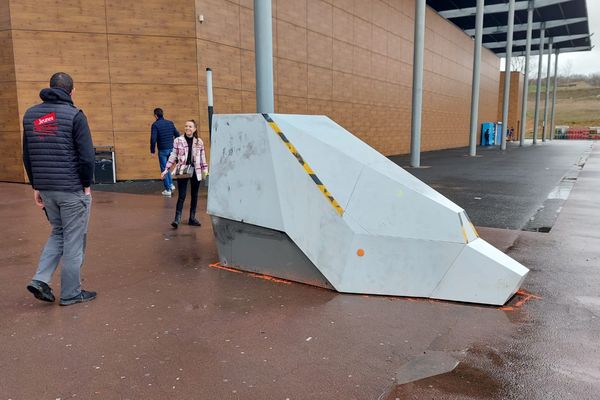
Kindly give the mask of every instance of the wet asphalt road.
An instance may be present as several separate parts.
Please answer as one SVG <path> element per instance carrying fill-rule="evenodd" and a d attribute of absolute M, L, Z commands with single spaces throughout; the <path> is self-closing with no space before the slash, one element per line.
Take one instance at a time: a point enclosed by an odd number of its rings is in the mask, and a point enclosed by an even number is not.
<path fill-rule="evenodd" d="M 0 221 L 4 239 L 0 243 L 0 371 L 0 399 L 357 399 L 597 399 L 600 388 L 599 362 L 600 324 L 600 232 L 600 149 L 596 149 L 587 161 L 550 234 L 490 228 L 479 229 L 483 237 L 532 269 L 523 288 L 538 297 L 517 296 L 505 309 L 412 299 L 346 295 L 294 283 L 281 283 L 211 267 L 217 258 L 207 215 L 202 215 L 203 228 L 184 226 L 174 232 L 169 226 L 176 198 L 95 191 L 83 286 L 100 292 L 96 301 L 69 307 L 37 302 L 25 289 L 49 229 L 40 211 L 34 207 L 30 190 L 26 185 L 0 184 Z M 542 190 L 537 181 L 529 184 L 539 189 L 513 196 L 529 206 L 514 209 L 534 211 L 590 143 L 553 143 L 530 150 L 508 152 L 508 158 L 536 151 L 553 174 Z M 430 169 L 414 170 L 442 183 L 463 181 L 476 188 L 475 166 L 469 173 L 463 170 L 466 160 L 449 150 L 446 161 L 441 152 L 432 156 Z M 478 208 L 457 198 L 453 198 L 477 223 Z M 504 188 L 528 186 L 521 176 L 515 186 L 512 175 L 504 175 Z M 459 362 L 455 370 L 426 378 L 430 374 L 440 373 L 453 359 Z M 503 201 L 501 194 L 494 192 L 489 201 Z M 530 215 L 520 215 L 513 220 L 526 221 Z M 423 379 L 400 384 L 417 376 Z"/>
<path fill-rule="evenodd" d="M 576 167 L 580 157 L 592 144 L 585 141 L 553 141 L 535 146 L 527 145 L 519 148 L 518 143 L 508 143 L 508 150 L 504 153 L 496 147 L 480 147 L 477 151 L 478 157 L 468 157 L 468 148 L 464 148 L 424 153 L 421 158 L 421 165 L 426 168 L 408 168 L 409 172 L 428 184 L 466 210 L 474 225 L 506 229 L 519 229 L 523 228 L 564 176 Z M 399 165 L 404 166 L 410 165 L 410 158 L 406 156 L 390 158 Z"/>

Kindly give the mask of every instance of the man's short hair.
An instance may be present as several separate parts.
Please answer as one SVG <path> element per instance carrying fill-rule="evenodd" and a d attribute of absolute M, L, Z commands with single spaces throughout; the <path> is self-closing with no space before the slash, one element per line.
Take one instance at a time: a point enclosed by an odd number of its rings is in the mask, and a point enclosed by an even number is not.
<path fill-rule="evenodd" d="M 164 114 L 162 109 L 160 108 L 155 108 L 154 111 L 154 115 L 158 117 L 163 117 Z"/>
<path fill-rule="evenodd" d="M 69 74 L 62 72 L 58 72 L 51 76 L 50 83 L 50 88 L 61 88 L 70 94 L 73 90 L 74 85 L 73 80 Z"/>

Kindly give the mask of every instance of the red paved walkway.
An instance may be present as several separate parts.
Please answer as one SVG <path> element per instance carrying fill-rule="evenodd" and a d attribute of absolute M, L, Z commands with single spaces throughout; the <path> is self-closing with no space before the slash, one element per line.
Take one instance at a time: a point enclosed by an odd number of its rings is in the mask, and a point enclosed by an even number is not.
<path fill-rule="evenodd" d="M 38 302 L 25 290 L 49 230 L 42 213 L 34 206 L 29 186 L 0 183 L 0 219 L 3 238 L 0 244 L 0 399 L 269 399 L 488 398 L 586 398 L 599 390 L 598 361 L 599 326 L 598 265 L 600 212 L 595 199 L 600 198 L 600 154 L 595 151 L 564 210 L 551 234 L 527 233 L 489 229 L 481 230 L 483 237 L 506 250 L 519 235 L 511 254 L 533 270 L 524 288 L 542 296 L 512 311 L 452 303 L 346 295 L 302 285 L 279 283 L 209 267 L 217 258 L 207 215 L 202 216 L 203 228 L 183 226 L 175 232 L 169 226 L 176 198 L 95 192 L 83 286 L 99 292 L 97 301 L 68 307 Z M 453 373 L 395 388 L 394 378 L 412 358 L 440 351 L 454 356 L 462 362 Z"/>

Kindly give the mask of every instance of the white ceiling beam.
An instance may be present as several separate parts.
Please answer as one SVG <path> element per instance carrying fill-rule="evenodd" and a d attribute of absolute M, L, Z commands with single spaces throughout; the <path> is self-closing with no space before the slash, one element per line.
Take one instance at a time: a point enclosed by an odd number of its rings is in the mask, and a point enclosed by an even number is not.
<path fill-rule="evenodd" d="M 573 47 L 561 48 L 557 49 L 559 53 L 567 53 L 574 52 L 589 51 L 594 47 L 592 46 L 582 46 L 578 47 Z M 525 51 L 521 51 L 519 52 L 513 52 L 512 55 L 514 57 L 518 57 L 525 56 Z M 506 57 L 506 53 L 500 53 L 496 54 L 498 57 L 502 58 Z"/>
<path fill-rule="evenodd" d="M 587 21 L 587 17 L 581 17 L 579 18 L 575 18 L 554 20 L 546 21 L 546 29 L 549 29 L 569 25 Z M 483 34 L 486 35 L 507 33 L 507 26 L 492 26 L 483 28 Z M 514 24 L 514 32 L 527 30 L 527 24 Z M 532 24 L 532 30 L 538 30 L 541 28 L 542 22 L 536 22 Z M 475 36 L 475 29 L 468 29 L 463 32 L 471 36 Z"/>
<path fill-rule="evenodd" d="M 476 7 L 469 7 L 467 8 L 446 10 L 437 12 L 439 15 L 447 19 L 470 16 L 474 16 L 476 13 Z M 508 3 L 501 4 L 486 5 L 484 8 L 484 14 L 491 14 L 508 12 Z M 572 0 L 535 0 L 535 8 L 537 9 L 557 4 L 566 3 Z M 515 1 L 515 11 L 528 9 L 529 4 L 529 0 Z"/>
<path fill-rule="evenodd" d="M 578 35 L 568 35 L 551 37 L 553 43 L 558 43 L 567 41 L 580 39 L 592 36 L 588 34 L 580 34 Z M 490 49 L 507 47 L 507 42 L 506 41 L 502 42 L 493 42 L 485 43 L 483 47 Z M 513 42 L 513 47 L 522 46 L 526 46 L 526 40 L 517 40 Z M 531 45 L 540 45 L 540 38 L 531 40 Z M 547 43 L 547 40 L 544 42 Z"/>

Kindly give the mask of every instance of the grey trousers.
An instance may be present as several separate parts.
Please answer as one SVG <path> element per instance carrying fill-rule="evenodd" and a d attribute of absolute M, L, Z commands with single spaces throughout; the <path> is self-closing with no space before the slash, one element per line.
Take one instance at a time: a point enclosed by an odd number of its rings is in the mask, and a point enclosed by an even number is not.
<path fill-rule="evenodd" d="M 49 283 L 62 257 L 61 282 L 61 299 L 67 299 L 77 296 L 81 292 L 80 272 L 84 259 L 88 224 L 92 200 L 90 195 L 85 195 L 83 191 L 76 192 L 40 191 L 44 204 L 46 213 L 52 228 L 50 236 L 41 254 L 37 271 L 33 279 Z"/>

